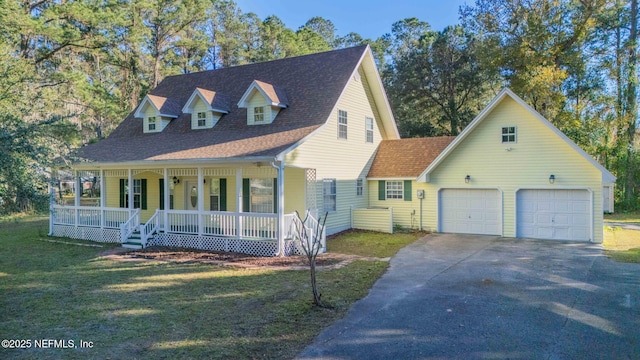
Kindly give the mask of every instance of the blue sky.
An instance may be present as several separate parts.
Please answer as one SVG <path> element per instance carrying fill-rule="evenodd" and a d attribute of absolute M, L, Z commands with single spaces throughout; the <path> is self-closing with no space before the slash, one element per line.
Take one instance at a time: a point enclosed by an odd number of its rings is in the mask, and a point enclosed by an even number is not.
<path fill-rule="evenodd" d="M 235 0 L 242 12 L 254 12 L 262 19 L 275 14 L 291 29 L 296 30 L 312 17 L 319 16 L 332 21 L 336 28 L 337 35 L 342 36 L 350 32 L 355 32 L 366 38 L 374 39 L 391 31 L 391 25 L 398 20 L 410 17 L 415 17 L 430 24 L 433 29 L 440 30 L 447 26 L 459 23 L 458 9 L 460 5 L 466 4 L 473 5 L 474 0 L 370 0 L 366 1 L 360 0 L 355 1 L 349 0 Z"/>

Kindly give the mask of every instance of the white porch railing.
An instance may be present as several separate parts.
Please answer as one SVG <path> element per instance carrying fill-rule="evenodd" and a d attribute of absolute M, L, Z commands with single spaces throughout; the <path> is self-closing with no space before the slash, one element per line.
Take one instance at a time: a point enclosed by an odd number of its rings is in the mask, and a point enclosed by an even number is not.
<path fill-rule="evenodd" d="M 240 238 L 259 239 L 277 239 L 277 214 L 265 213 L 246 213 L 210 211 L 201 213 L 193 211 L 187 211 L 171 210 L 167 212 L 167 219 L 168 223 L 164 225 L 165 232 L 169 233 L 192 234 L 236 237 Z"/>
<path fill-rule="evenodd" d="M 321 251 L 324 252 L 326 251 L 326 232 L 324 229 L 320 229 L 319 226 L 318 219 L 311 213 L 306 214 L 307 217 L 305 222 L 302 221 L 293 214 L 291 216 L 291 221 L 289 227 L 290 234 L 291 238 L 296 238 L 300 239 L 300 234 L 298 234 L 298 229 L 303 226 L 309 241 L 315 239 L 317 229 L 323 232 L 319 234 L 320 240 Z M 309 243 L 310 244 L 300 244 L 304 247 L 305 246 L 310 249 L 313 244 Z M 285 222 L 285 227 L 287 225 L 286 220 Z"/>
<path fill-rule="evenodd" d="M 126 222 L 130 217 L 131 213 L 129 209 L 95 207 L 79 206 L 69 206 L 53 205 L 51 211 L 52 221 L 54 225 L 63 225 L 118 229 L 122 223 Z"/>
<path fill-rule="evenodd" d="M 140 209 L 135 209 L 132 216 L 124 223 L 120 224 L 120 234 L 121 234 L 120 238 L 122 243 L 126 242 L 127 239 L 134 233 L 136 229 L 139 229 L 140 223 Z"/>
<path fill-rule="evenodd" d="M 284 217 L 284 239 L 292 239 L 293 237 L 293 224 L 295 216 L 295 214 L 285 214 Z"/>
<path fill-rule="evenodd" d="M 164 212 L 160 210 L 156 210 L 154 214 L 146 223 L 140 226 L 140 236 L 143 247 L 146 247 L 147 242 L 150 237 L 156 232 L 160 229 L 161 221 Z"/>
<path fill-rule="evenodd" d="M 278 223 L 277 214 L 267 213 L 247 213 L 208 211 L 204 212 L 177 210 L 158 211 L 144 224 L 140 224 L 140 209 L 107 208 L 99 207 L 67 206 L 53 205 L 51 209 L 52 225 L 65 225 L 70 226 L 121 229 L 121 241 L 125 241 L 136 230 L 140 231 L 142 241 L 148 240 L 154 232 L 163 232 L 177 234 L 216 236 L 243 239 L 277 240 Z M 284 239 L 293 239 L 292 226 L 294 219 L 294 214 L 285 214 L 284 219 Z"/>

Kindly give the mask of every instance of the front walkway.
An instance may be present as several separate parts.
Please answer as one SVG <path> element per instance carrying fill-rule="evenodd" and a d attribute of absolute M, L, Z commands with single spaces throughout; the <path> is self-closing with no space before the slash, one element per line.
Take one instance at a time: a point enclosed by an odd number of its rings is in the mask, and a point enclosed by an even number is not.
<path fill-rule="evenodd" d="M 614 262 L 605 257 L 599 244 L 510 239 L 484 236 L 469 236 L 433 233 L 404 248 L 392 259 L 389 270 L 374 286 L 367 297 L 356 303 L 344 318 L 326 329 L 298 357 L 302 359 L 413 359 L 419 358 L 464 359 L 476 358 L 547 359 L 636 358 L 640 355 L 640 265 Z"/>

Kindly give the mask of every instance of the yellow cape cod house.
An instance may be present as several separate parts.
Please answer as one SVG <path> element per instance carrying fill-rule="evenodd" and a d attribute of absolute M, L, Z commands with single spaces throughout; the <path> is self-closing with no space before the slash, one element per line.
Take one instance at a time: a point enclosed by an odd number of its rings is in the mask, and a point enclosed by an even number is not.
<path fill-rule="evenodd" d="M 157 245 L 240 252 L 264 256 L 287 255 L 299 251 L 293 232 L 294 212 L 310 213 L 309 231 L 315 228 L 320 215 L 327 213 L 326 231 L 319 235 L 323 242 L 326 236 L 352 227 L 392 232 L 398 226 L 432 231 L 560 240 L 603 242 L 603 211 L 612 211 L 610 193 L 616 178 L 509 89 L 502 90 L 459 136 L 401 140 L 369 46 L 363 46 L 261 63 L 168 77 L 152 90 L 108 138 L 79 149 L 79 161 L 72 166 L 76 192 L 72 199 L 54 193 L 50 219 L 50 235 L 118 243 L 133 248 Z"/>
<path fill-rule="evenodd" d="M 325 236 L 351 227 L 351 208 L 368 206 L 366 176 L 378 145 L 383 140 L 398 139 L 399 135 L 369 46 L 345 49 L 261 63 L 168 77 L 147 95 L 133 112 L 105 139 L 80 149 L 77 156 L 82 159 L 71 167 L 79 190 L 88 181 L 97 188 L 95 201 L 88 201 L 86 192 L 76 191 L 74 199 L 51 203 L 50 235 L 120 243 L 135 248 L 153 245 L 175 246 L 238 252 L 267 256 L 283 255 L 295 252 L 291 231 L 294 210 L 304 215 L 308 209 L 312 216 L 310 229 L 320 214 L 328 213 Z"/>

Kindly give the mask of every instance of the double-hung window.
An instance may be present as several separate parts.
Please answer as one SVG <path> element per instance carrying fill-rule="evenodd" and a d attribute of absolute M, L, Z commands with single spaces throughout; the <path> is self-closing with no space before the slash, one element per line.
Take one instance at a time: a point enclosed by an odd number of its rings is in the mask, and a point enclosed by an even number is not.
<path fill-rule="evenodd" d="M 338 138 L 341 139 L 347 139 L 347 112 L 343 110 L 338 110 Z"/>
<path fill-rule="evenodd" d="M 255 178 L 250 180 L 250 211 L 257 213 L 274 213 L 274 182 L 272 178 Z"/>
<path fill-rule="evenodd" d="M 403 181 L 386 181 L 386 199 L 403 199 Z"/>
<path fill-rule="evenodd" d="M 373 143 L 374 133 L 373 118 L 369 117 L 366 117 L 365 120 L 366 138 L 366 142 L 369 143 Z"/>
<path fill-rule="evenodd" d="M 200 127 L 205 127 L 206 125 L 206 112 L 198 112 L 197 115 L 197 126 Z"/>
<path fill-rule="evenodd" d="M 254 107 L 254 122 L 258 123 L 263 122 L 264 122 L 265 118 L 265 114 L 264 107 L 260 106 L 261 107 Z"/>
<path fill-rule="evenodd" d="M 356 196 L 363 196 L 363 179 L 360 178 L 356 180 Z"/>
<path fill-rule="evenodd" d="M 148 131 L 154 131 L 156 130 L 157 122 L 156 117 L 154 116 L 150 117 L 148 117 Z"/>
<path fill-rule="evenodd" d="M 210 211 L 220 211 L 220 194 L 221 196 L 220 187 L 220 179 L 218 178 L 213 178 L 211 179 L 210 180 Z"/>
<path fill-rule="evenodd" d="M 336 179 L 323 179 L 323 204 L 324 212 L 335 212 L 337 208 L 336 204 L 337 200 L 336 191 Z"/>

